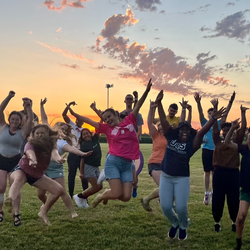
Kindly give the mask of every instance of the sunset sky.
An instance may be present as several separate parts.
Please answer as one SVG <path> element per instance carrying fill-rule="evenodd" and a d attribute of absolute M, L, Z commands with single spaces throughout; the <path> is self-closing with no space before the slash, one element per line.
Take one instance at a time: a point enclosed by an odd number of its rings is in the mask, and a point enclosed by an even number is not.
<path fill-rule="evenodd" d="M 124 96 L 137 90 L 141 97 L 149 78 L 152 78 L 153 87 L 145 103 L 141 109 L 145 125 L 149 106 L 149 99 L 153 100 L 161 89 L 165 90 L 163 103 L 166 112 L 170 103 L 181 101 L 184 96 L 193 107 L 193 126 L 197 127 L 199 121 L 196 104 L 193 97 L 193 92 L 200 92 L 205 115 L 212 98 L 219 98 L 219 105 L 226 106 L 232 93 L 236 91 L 236 98 L 228 121 L 240 117 L 240 104 L 250 108 L 250 0 L 209 1 L 185 0 L 58 0 L 52 1 L 36 0 L 0 1 L 0 59 L 1 101 L 5 98 L 11 89 L 17 93 L 5 110 L 9 111 L 22 109 L 22 97 L 30 97 L 33 101 L 33 111 L 40 116 L 39 106 L 40 98 L 48 97 L 48 102 L 45 108 L 50 118 L 60 117 L 66 102 L 74 101 L 78 104 L 73 109 L 84 116 L 95 115 L 89 106 L 95 100 L 98 108 L 104 110 L 107 106 L 107 92 L 106 83 L 115 85 L 110 90 L 110 106 L 120 111 L 125 110 Z M 249 125 L 250 110 L 247 115 Z M 144 125 L 144 132 L 149 131 Z"/>

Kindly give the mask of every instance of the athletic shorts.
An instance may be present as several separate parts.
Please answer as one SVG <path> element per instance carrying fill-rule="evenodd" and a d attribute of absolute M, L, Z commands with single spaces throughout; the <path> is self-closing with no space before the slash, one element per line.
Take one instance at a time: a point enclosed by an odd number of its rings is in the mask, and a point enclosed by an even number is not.
<path fill-rule="evenodd" d="M 240 200 L 246 201 L 246 202 L 250 203 L 250 192 L 246 192 L 245 190 L 241 188 L 240 191 Z"/>
<path fill-rule="evenodd" d="M 19 165 L 18 165 L 12 170 L 11 174 L 12 173 L 19 170 L 23 172 L 25 175 L 27 180 L 27 184 L 28 182 L 31 186 L 32 185 L 41 178 L 35 178 L 27 174 L 26 173 L 24 170 L 19 167 Z"/>
<path fill-rule="evenodd" d="M 133 162 L 132 160 L 124 159 L 126 158 L 116 156 L 109 154 L 106 159 L 104 168 L 105 170 L 105 174 L 107 179 L 120 179 L 122 183 L 123 182 L 132 182 L 132 166 Z"/>
<path fill-rule="evenodd" d="M 213 150 L 205 149 L 203 147 L 202 152 L 202 159 L 204 172 L 207 172 L 214 171 L 213 162 Z"/>
<path fill-rule="evenodd" d="M 92 166 L 85 163 L 84 166 L 84 178 L 88 179 L 89 178 L 97 178 L 97 180 L 100 174 L 99 167 Z"/>
<path fill-rule="evenodd" d="M 151 174 L 153 170 L 156 171 L 161 171 L 161 164 L 159 163 L 148 163 L 148 172 L 151 177 L 153 175 Z"/>
<path fill-rule="evenodd" d="M 51 161 L 49 165 L 49 166 L 45 172 L 44 172 L 46 176 L 52 179 L 56 179 L 59 178 L 64 177 L 63 164 L 60 164 L 54 161 Z"/>
<path fill-rule="evenodd" d="M 16 155 L 12 157 L 4 157 L 4 156 L 0 154 L 0 170 L 3 170 L 8 172 L 9 173 L 18 165 L 19 161 L 21 158 L 21 154 Z"/>

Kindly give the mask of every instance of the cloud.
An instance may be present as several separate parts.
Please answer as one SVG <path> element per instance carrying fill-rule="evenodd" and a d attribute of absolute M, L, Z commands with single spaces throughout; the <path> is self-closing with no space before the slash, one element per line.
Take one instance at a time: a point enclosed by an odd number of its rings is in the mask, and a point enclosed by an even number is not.
<path fill-rule="evenodd" d="M 95 62 L 92 60 L 84 57 L 80 54 L 73 54 L 65 50 L 59 49 L 61 48 L 56 48 L 49 45 L 45 44 L 41 42 L 38 42 L 38 44 L 42 45 L 42 46 L 47 48 L 54 52 L 60 53 L 66 57 L 68 57 L 72 59 L 82 60 L 88 63 L 92 64 Z"/>
<path fill-rule="evenodd" d="M 112 70 L 116 70 L 122 68 L 120 66 L 112 67 L 107 67 L 104 65 L 100 65 L 102 66 L 98 66 L 93 69 L 95 69 L 99 70 L 106 69 Z"/>
<path fill-rule="evenodd" d="M 196 12 L 202 12 L 206 11 L 207 8 L 211 6 L 211 4 L 206 4 L 208 5 L 201 6 L 193 10 L 182 12 L 178 12 L 178 14 L 194 14 Z"/>
<path fill-rule="evenodd" d="M 236 4 L 232 2 L 228 2 L 226 5 L 227 7 L 230 6 L 234 6 Z"/>
<path fill-rule="evenodd" d="M 68 67 L 74 69 L 80 69 L 80 66 L 75 64 L 70 65 L 66 64 L 60 64 L 60 66 Z"/>
<path fill-rule="evenodd" d="M 153 12 L 157 10 L 157 9 L 156 5 L 160 5 L 161 3 L 161 1 L 159 0 L 135 0 L 135 2 L 137 6 L 137 8 L 141 11 L 149 11 Z"/>
<path fill-rule="evenodd" d="M 120 71 L 118 75 L 122 78 L 132 78 L 144 83 L 147 82 L 149 78 L 153 78 L 154 84 L 154 88 L 176 93 L 183 95 L 187 95 L 201 89 L 200 84 L 205 84 L 213 86 L 220 86 L 224 87 L 233 86 L 229 84 L 229 80 L 222 76 L 217 76 L 214 74 L 217 69 L 208 65 L 209 63 L 217 59 L 217 55 L 210 55 L 210 52 L 197 54 L 194 65 L 189 64 L 184 57 L 176 55 L 170 48 L 158 47 L 151 49 L 147 48 L 145 44 L 140 44 L 137 42 L 130 43 L 129 38 L 119 36 L 120 29 L 126 26 L 131 26 L 131 23 L 136 23 L 127 20 L 135 20 L 132 11 L 126 10 L 130 15 L 131 19 L 120 14 L 118 15 L 114 15 L 105 22 L 105 29 L 101 30 L 101 35 L 96 40 L 96 44 L 91 47 L 92 51 L 108 54 L 112 58 L 117 60 L 127 66 L 130 69 L 126 71 Z M 216 94 L 210 93 L 206 93 L 207 96 L 213 96 Z"/>
<path fill-rule="evenodd" d="M 44 5 L 50 10 L 56 11 L 60 11 L 65 8 L 68 7 L 81 8 L 85 8 L 82 4 L 82 2 L 86 2 L 89 0 L 78 0 L 74 1 L 66 0 L 61 0 L 61 6 L 57 7 L 54 6 L 55 1 L 51 0 L 47 0 L 42 4 Z"/>
<path fill-rule="evenodd" d="M 33 34 L 33 31 L 29 31 L 29 34 Z"/>
<path fill-rule="evenodd" d="M 250 22 L 245 18 L 245 14 L 250 11 L 250 9 L 247 9 L 247 10 L 234 13 L 234 14 L 227 16 L 220 21 L 216 22 L 216 27 L 213 29 L 204 28 L 204 27 L 199 30 L 203 31 L 208 30 L 211 32 L 215 32 L 215 34 L 214 35 L 204 36 L 204 38 L 211 38 L 225 36 L 223 37 L 233 38 L 241 42 L 243 42 L 248 39 L 250 38 Z"/>
<path fill-rule="evenodd" d="M 60 26 L 56 31 L 57 33 L 61 31 L 62 29 Z"/>

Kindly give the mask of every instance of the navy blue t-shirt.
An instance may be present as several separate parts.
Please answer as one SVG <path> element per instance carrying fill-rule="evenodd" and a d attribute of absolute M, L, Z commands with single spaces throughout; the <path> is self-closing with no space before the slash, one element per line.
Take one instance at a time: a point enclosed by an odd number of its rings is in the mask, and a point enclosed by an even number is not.
<path fill-rule="evenodd" d="M 241 153 L 242 157 L 241 162 L 240 179 L 240 187 L 242 187 L 243 188 L 245 192 L 250 192 L 250 151 L 248 147 L 248 145 L 241 145 L 241 146 L 239 149 L 239 153 Z"/>
<path fill-rule="evenodd" d="M 169 175 L 174 176 L 190 176 L 189 163 L 189 161 L 194 152 L 193 151 L 193 144 L 194 136 L 190 134 L 190 135 L 187 142 L 179 142 L 178 138 L 179 136 L 179 129 L 174 129 L 170 128 L 168 132 L 165 136 L 168 142 L 167 145 L 164 158 L 161 165 L 162 169 L 162 171 Z"/>

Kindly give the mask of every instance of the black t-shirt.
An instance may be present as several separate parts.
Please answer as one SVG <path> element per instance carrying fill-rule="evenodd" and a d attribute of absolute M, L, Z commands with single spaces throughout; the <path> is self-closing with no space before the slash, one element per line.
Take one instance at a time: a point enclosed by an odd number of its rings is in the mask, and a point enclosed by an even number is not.
<path fill-rule="evenodd" d="M 241 147 L 239 149 L 239 153 L 241 153 L 242 157 L 241 163 L 240 178 L 240 187 L 242 187 L 245 192 L 250 192 L 250 151 L 248 147 L 248 145 L 241 145 Z"/>
<path fill-rule="evenodd" d="M 96 167 L 99 167 L 101 164 L 101 159 L 102 155 L 100 146 L 99 141 L 99 136 L 100 135 L 96 134 L 92 137 L 92 140 L 90 141 L 83 141 L 80 146 L 80 150 L 84 152 L 92 151 L 94 152 L 90 155 L 86 157 L 84 157 L 84 160 L 86 164 Z"/>
<path fill-rule="evenodd" d="M 190 176 L 189 163 L 189 161 L 194 152 L 193 151 L 193 144 L 194 136 L 190 134 L 190 135 L 187 142 L 179 142 L 178 138 L 179 136 L 179 129 L 174 129 L 170 128 L 168 132 L 165 136 L 168 142 L 164 158 L 162 162 L 162 171 L 163 171 L 167 174 L 173 176 L 180 176 L 185 177 Z"/>

